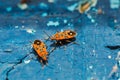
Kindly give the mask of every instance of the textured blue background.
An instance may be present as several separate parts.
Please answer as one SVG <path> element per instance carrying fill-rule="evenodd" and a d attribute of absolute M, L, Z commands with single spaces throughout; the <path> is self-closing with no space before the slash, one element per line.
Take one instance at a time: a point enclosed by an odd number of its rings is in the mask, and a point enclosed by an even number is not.
<path fill-rule="evenodd" d="M 119 28 L 115 29 L 114 30 L 114 26 L 119 25 L 120 21 L 120 10 L 118 9 L 112 10 L 114 9 L 110 9 L 110 5 L 109 0 L 98 0 L 97 6 L 95 7 L 96 9 L 101 8 L 104 12 L 104 14 L 98 15 L 94 13 L 92 13 L 92 9 L 89 13 L 93 18 L 95 21 L 93 24 L 89 18 L 88 18 L 86 14 L 81 14 L 77 11 L 72 12 L 68 10 L 67 11 L 67 7 L 73 5 L 73 4 L 78 2 L 79 0 L 72 1 L 62 0 L 58 0 L 57 3 L 51 4 L 46 1 L 42 0 L 38 1 L 36 0 L 31 2 L 28 9 L 23 11 L 19 9 L 16 5 L 19 1 L 15 0 L 0 0 L 0 55 L 0 80 L 13 80 L 93 80 L 89 78 L 97 78 L 94 80 L 118 80 L 116 79 L 108 79 L 108 76 L 112 69 L 112 65 L 113 67 L 116 63 L 115 59 L 117 55 L 118 49 L 114 50 L 111 50 L 107 48 L 104 47 L 110 45 L 115 46 L 120 44 Z M 58 31 L 64 30 L 68 29 L 76 30 L 77 34 L 76 41 L 81 45 L 69 44 L 64 52 L 64 50 L 63 46 L 62 48 L 57 48 L 54 52 L 53 51 L 49 57 L 48 66 L 46 66 L 43 70 L 40 63 L 40 62 L 36 60 L 31 60 L 31 62 L 27 64 L 25 64 L 24 60 L 28 60 L 32 57 L 36 57 L 32 53 L 30 56 L 24 57 L 32 51 L 30 41 L 34 41 L 35 39 L 39 39 L 43 41 L 47 37 L 43 31 L 45 31 L 49 34 L 51 35 Z M 56 21 L 60 22 L 58 26 L 47 26 L 48 21 Z M 48 45 L 48 50 L 52 49 L 51 48 L 50 46 L 51 42 L 49 41 L 45 43 Z M 36 31 L 37 32 L 32 33 L 28 33 L 27 31 L 28 29 Z M 40 6 L 40 2 L 44 3 L 47 5 L 43 7 Z M 44 17 L 42 17 L 43 12 L 48 14 L 48 15 Z M 117 23 L 114 23 L 114 19 L 117 19 Z M 9 49 L 12 50 L 9 52 L 5 52 Z M 64 23 L 64 20 L 67 20 L 67 23 Z M 109 60 L 108 56 L 112 56 Z"/>

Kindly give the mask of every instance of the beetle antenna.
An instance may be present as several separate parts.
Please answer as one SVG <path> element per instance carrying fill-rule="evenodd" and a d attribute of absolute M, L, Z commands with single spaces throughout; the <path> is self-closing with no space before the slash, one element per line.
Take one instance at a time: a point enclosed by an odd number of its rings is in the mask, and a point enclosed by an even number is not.
<path fill-rule="evenodd" d="M 49 52 L 48 56 L 57 48 L 55 47 L 53 47 Z"/>
<path fill-rule="evenodd" d="M 50 40 L 50 35 L 47 35 L 49 34 L 45 31 L 42 31 L 49 37 L 45 40 Z"/>

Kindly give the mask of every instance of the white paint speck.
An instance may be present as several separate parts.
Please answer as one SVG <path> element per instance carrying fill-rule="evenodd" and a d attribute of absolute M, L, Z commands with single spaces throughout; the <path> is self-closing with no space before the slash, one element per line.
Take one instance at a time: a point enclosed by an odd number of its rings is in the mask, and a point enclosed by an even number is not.
<path fill-rule="evenodd" d="M 81 42 L 84 44 L 85 44 L 85 42 Z"/>
<path fill-rule="evenodd" d="M 120 51 L 119 50 L 118 55 L 120 55 Z"/>
<path fill-rule="evenodd" d="M 37 31 L 36 30 L 32 29 L 26 29 L 26 33 L 27 32 L 31 34 L 33 34 Z"/>
<path fill-rule="evenodd" d="M 12 52 L 14 50 L 7 48 L 9 49 L 4 49 L 4 52 Z"/>
<path fill-rule="evenodd" d="M 71 26 L 70 22 L 69 24 L 68 22 L 68 26 Z"/>
<path fill-rule="evenodd" d="M 48 15 L 47 13 L 43 13 L 44 14 L 40 15 L 44 17 Z"/>
<path fill-rule="evenodd" d="M 26 27 L 24 26 L 23 24 L 22 28 Z"/>
<path fill-rule="evenodd" d="M 22 10 L 24 10 L 28 8 L 28 6 L 25 2 L 24 4 L 18 4 L 17 6 Z"/>
<path fill-rule="evenodd" d="M 61 32 L 63 32 L 63 29 L 61 29 Z"/>
<path fill-rule="evenodd" d="M 119 22 L 115 19 L 114 22 L 115 23 Z"/>
<path fill-rule="evenodd" d="M 64 20 L 64 23 L 67 23 L 67 20 Z"/>
<path fill-rule="evenodd" d="M 74 11 L 76 8 L 78 4 L 76 3 L 72 5 L 67 8 L 69 11 Z"/>
<path fill-rule="evenodd" d="M 119 80 L 120 80 L 120 78 L 118 79 Z"/>
<path fill-rule="evenodd" d="M 54 0 L 48 0 L 49 3 L 54 3 L 56 1 Z"/>
<path fill-rule="evenodd" d="M 91 66 L 89 66 L 90 69 L 94 69 L 93 68 L 92 64 Z"/>
<path fill-rule="evenodd" d="M 113 56 L 109 55 L 108 58 L 111 59 L 112 57 Z"/>
<path fill-rule="evenodd" d="M 97 51 L 93 50 L 93 54 L 94 53 Z"/>
<path fill-rule="evenodd" d="M 24 60 L 25 65 L 26 64 L 30 63 L 30 60 Z"/>
<path fill-rule="evenodd" d="M 49 77 L 47 80 L 51 80 Z"/>
<path fill-rule="evenodd" d="M 15 28 L 18 28 L 20 26 L 15 26 Z"/>
<path fill-rule="evenodd" d="M 96 6 L 98 0 L 90 0 L 93 2 L 92 7 Z"/>
<path fill-rule="evenodd" d="M 96 21 L 93 19 L 91 19 L 91 22 L 94 23 Z"/>
<path fill-rule="evenodd" d="M 47 24 L 47 26 L 59 26 L 59 22 L 58 21 L 54 22 L 53 21 L 49 21 Z"/>
<path fill-rule="evenodd" d="M 120 50 L 117 54 L 116 60 L 120 61 Z"/>
<path fill-rule="evenodd" d="M 90 19 L 92 19 L 92 16 L 89 14 L 86 16 Z"/>
<path fill-rule="evenodd" d="M 113 9 L 119 8 L 120 4 L 120 1 L 118 0 L 110 0 L 110 7 Z"/>

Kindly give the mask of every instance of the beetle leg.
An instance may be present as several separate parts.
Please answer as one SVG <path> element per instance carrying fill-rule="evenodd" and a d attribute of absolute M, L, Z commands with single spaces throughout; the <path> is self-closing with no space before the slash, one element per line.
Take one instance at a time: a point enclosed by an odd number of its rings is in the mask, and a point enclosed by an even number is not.
<path fill-rule="evenodd" d="M 79 43 L 75 42 L 71 42 L 71 44 L 81 45 Z"/>
<path fill-rule="evenodd" d="M 76 42 L 72 42 L 72 44 L 80 45 L 80 44 Z"/>
<path fill-rule="evenodd" d="M 59 42 L 57 41 L 53 42 L 56 44 Z"/>
<path fill-rule="evenodd" d="M 62 41 L 59 41 L 60 45 L 63 46 L 63 45 Z"/>
<path fill-rule="evenodd" d="M 42 69 L 44 69 L 44 65 L 42 65 Z"/>
<path fill-rule="evenodd" d="M 72 42 L 70 40 L 66 40 L 66 42 Z"/>
<path fill-rule="evenodd" d="M 112 69 L 112 70 L 109 75 L 108 78 L 112 77 L 113 76 L 117 77 L 117 75 L 116 75 L 118 71 L 118 67 L 117 64 L 115 64 Z"/>
<path fill-rule="evenodd" d="M 64 44 L 64 52 L 66 50 L 66 46 Z"/>
<path fill-rule="evenodd" d="M 28 42 L 33 43 L 31 40 Z"/>
<path fill-rule="evenodd" d="M 62 45 L 62 44 L 61 40 L 59 43 Z"/>
<path fill-rule="evenodd" d="M 49 38 L 45 39 L 44 38 L 45 42 L 46 42 L 50 40 Z"/>
<path fill-rule="evenodd" d="M 43 68 L 44 66 L 44 64 L 42 58 L 40 61 L 42 65 Z"/>
<path fill-rule="evenodd" d="M 57 48 L 55 47 L 53 47 L 49 52 L 48 56 Z"/>
<path fill-rule="evenodd" d="M 48 65 L 48 62 L 46 62 L 46 65 Z"/>

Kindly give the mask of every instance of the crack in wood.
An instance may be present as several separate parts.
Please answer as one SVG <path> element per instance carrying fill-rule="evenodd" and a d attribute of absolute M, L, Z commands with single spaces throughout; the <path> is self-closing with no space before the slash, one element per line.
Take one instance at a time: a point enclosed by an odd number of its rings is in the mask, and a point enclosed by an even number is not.
<path fill-rule="evenodd" d="M 105 46 L 105 47 L 111 49 L 109 50 L 113 50 L 120 49 L 120 45 L 111 46 L 107 45 L 109 46 Z"/>

